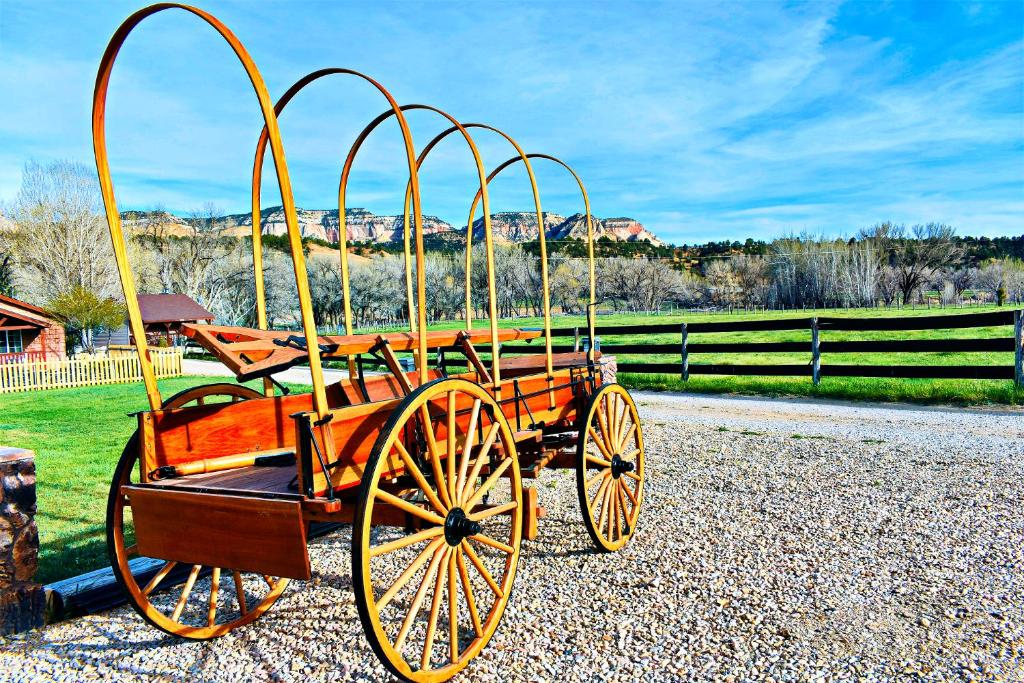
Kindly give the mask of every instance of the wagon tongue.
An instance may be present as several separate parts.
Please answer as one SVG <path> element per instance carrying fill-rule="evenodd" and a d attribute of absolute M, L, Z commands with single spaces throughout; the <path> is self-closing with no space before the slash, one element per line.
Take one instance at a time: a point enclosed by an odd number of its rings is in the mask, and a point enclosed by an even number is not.
<path fill-rule="evenodd" d="M 482 529 L 481 525 L 477 522 L 469 519 L 461 508 L 454 508 L 449 512 L 445 522 L 445 538 L 449 545 L 454 546 L 459 545 L 465 538 L 481 533 Z"/>

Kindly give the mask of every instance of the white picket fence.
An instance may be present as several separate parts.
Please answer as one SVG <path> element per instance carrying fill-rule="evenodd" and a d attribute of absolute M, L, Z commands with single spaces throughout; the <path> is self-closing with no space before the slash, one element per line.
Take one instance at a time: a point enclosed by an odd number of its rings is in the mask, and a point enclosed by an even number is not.
<path fill-rule="evenodd" d="M 138 355 L 134 352 L 104 356 L 42 361 L 0 362 L 0 393 L 114 384 L 141 381 L 142 377 Z M 176 377 L 182 375 L 182 351 L 176 349 L 151 349 L 150 353 L 157 378 Z"/>

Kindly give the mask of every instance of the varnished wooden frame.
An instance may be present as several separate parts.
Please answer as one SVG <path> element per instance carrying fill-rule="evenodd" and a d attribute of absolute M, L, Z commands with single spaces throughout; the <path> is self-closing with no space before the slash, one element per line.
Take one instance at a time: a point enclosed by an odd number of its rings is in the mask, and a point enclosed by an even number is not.
<path fill-rule="evenodd" d="M 409 167 L 410 178 L 407 184 L 415 202 L 414 222 L 418 241 L 422 241 L 422 213 L 420 209 L 420 196 L 415 149 L 410 129 L 403 113 L 404 108 L 400 107 L 390 92 L 374 79 L 360 72 L 340 67 L 331 67 L 313 71 L 296 81 L 281 97 L 275 105 L 275 114 L 279 116 L 290 101 L 307 86 L 324 77 L 332 75 L 351 75 L 366 81 L 380 92 L 388 101 L 391 106 L 387 116 L 395 115 L 399 124 Z M 268 129 L 264 127 L 257 145 L 253 168 L 252 185 L 252 236 L 257 305 L 260 329 L 267 329 L 264 277 L 262 266 L 261 199 L 262 169 L 267 145 L 269 140 Z M 346 335 L 353 335 L 349 281 L 349 265 L 347 257 L 347 239 L 344 200 L 345 183 L 343 179 L 339 186 L 339 241 L 341 276 L 343 295 L 343 319 Z M 411 333 L 416 331 L 413 312 L 413 293 L 410 268 L 407 262 L 409 320 Z M 425 311 L 425 279 L 424 285 L 417 288 L 417 302 L 419 310 Z M 350 356 L 348 363 L 350 374 L 355 376 L 355 364 Z M 421 346 L 416 356 L 426 358 L 426 348 Z M 426 380 L 424 361 L 420 375 L 421 383 Z M 270 381 L 265 379 L 265 390 L 270 391 Z"/>
<path fill-rule="evenodd" d="M 556 157 L 541 153 L 531 153 L 510 158 L 491 171 L 487 178 L 487 184 L 506 168 L 520 161 L 526 162 L 531 158 L 548 160 L 561 166 L 571 174 L 579 187 L 584 203 L 586 219 L 589 269 L 590 307 L 594 307 L 596 303 L 596 276 L 594 256 L 594 243 L 592 217 L 589 197 L 582 179 L 567 163 Z M 588 353 L 588 359 L 593 363 L 594 357 L 594 318 L 597 311 L 592 311 L 588 318 L 588 334 L 591 341 Z M 478 192 L 472 203 L 469 216 L 469 224 L 472 225 L 477 205 L 481 200 Z M 471 244 L 467 241 L 467 254 L 471 253 Z M 543 234 L 543 225 L 541 220 L 541 231 Z"/>
<path fill-rule="evenodd" d="M 488 285 L 492 360 L 492 390 L 500 400 L 501 385 L 500 381 L 498 332 L 493 237 L 490 220 L 488 192 L 485 167 L 475 142 L 464 126 L 448 113 L 433 106 L 421 104 L 409 104 L 400 106 L 401 111 L 420 110 L 431 111 L 448 120 L 452 125 L 441 138 L 454 131 L 459 131 L 467 143 L 473 156 L 479 180 L 479 193 L 484 207 L 485 241 L 487 256 L 487 281 Z M 340 234 L 346 232 L 345 203 L 348 183 L 354 161 L 363 143 L 378 126 L 393 115 L 395 111 L 385 111 L 370 122 L 357 137 L 346 157 L 339 185 L 339 243 L 343 274 L 348 272 L 348 257 L 346 245 Z M 412 264 L 408 241 L 409 235 L 409 204 L 411 199 L 415 217 L 422 217 L 417 192 L 412 192 L 411 176 L 407 189 L 404 215 L 405 265 L 408 308 L 411 331 L 426 330 L 425 301 L 417 296 L 418 317 L 413 315 L 412 296 Z M 417 285 L 425 276 L 425 258 L 422 245 L 422 226 L 416 232 Z M 436 138 L 423 151 L 416 161 L 417 171 L 431 149 L 440 141 Z M 343 286 L 347 302 L 348 284 L 347 278 L 343 278 Z M 351 310 L 346 307 L 345 314 L 346 322 L 351 320 Z M 418 320 L 416 329 L 411 326 L 414 317 Z M 422 352 L 424 368 L 427 356 Z M 469 283 L 467 273 L 467 292 Z"/>

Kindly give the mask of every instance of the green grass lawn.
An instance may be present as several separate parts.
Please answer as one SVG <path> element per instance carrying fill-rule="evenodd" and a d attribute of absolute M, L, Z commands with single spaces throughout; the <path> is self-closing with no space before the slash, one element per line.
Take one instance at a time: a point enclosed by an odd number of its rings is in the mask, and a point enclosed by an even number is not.
<path fill-rule="evenodd" d="M 136 426 L 136 420 L 128 414 L 148 408 L 142 383 L 125 384 L 0 395 L 0 444 L 30 449 L 36 452 L 38 508 L 37 518 L 40 534 L 41 553 L 37 581 L 47 583 L 106 565 L 105 519 L 108 490 L 117 460 Z M 206 377 L 185 377 L 159 381 L 164 398 L 186 388 L 223 380 Z"/>
<path fill-rule="evenodd" d="M 42 549 L 37 580 L 46 583 L 106 565 L 105 510 L 108 489 L 116 461 L 135 427 L 135 420 L 128 414 L 148 407 L 141 383 L 3 395 L 0 399 L 0 444 L 32 449 L 37 453 L 39 522 Z M 726 377 L 693 375 L 685 384 L 678 377 L 622 374 L 621 381 L 632 388 L 700 392 L 724 392 L 956 404 L 1024 404 L 1024 390 L 1015 389 L 1010 381 L 926 380 L 824 377 L 817 388 L 808 377 Z M 823 356 L 823 363 L 914 364 L 1013 364 L 1012 353 L 935 353 L 931 354 L 837 354 Z M 823 332 L 823 340 L 914 338 L 921 339 L 1012 336 L 1012 327 L 890 333 L 860 332 Z M 631 324 L 646 321 L 653 323 L 761 318 L 766 314 L 745 315 L 706 314 L 661 316 L 601 315 L 599 325 Z M 693 355 L 690 363 L 808 363 L 808 354 L 724 355 Z M 691 341 L 808 341 L 808 331 L 690 335 Z M 949 309 L 829 312 L 823 314 L 861 316 L 896 315 L 921 316 L 956 312 Z M 226 380 L 215 378 L 186 377 L 159 382 L 165 397 L 190 386 Z M 678 362 L 678 356 L 618 357 L 620 361 Z M 536 318 L 502 321 L 502 326 L 537 327 L 542 323 Z M 584 318 L 558 317 L 554 323 L 557 328 L 586 324 Z M 646 341 L 661 343 L 679 342 L 676 334 L 649 336 Z M 810 312 L 775 314 L 779 317 L 808 317 Z M 461 321 L 437 325 L 438 329 L 463 327 Z M 605 336 L 602 343 L 637 341 Z M 968 312 L 992 310 L 972 307 Z M 556 343 L 571 343 L 564 337 Z"/>

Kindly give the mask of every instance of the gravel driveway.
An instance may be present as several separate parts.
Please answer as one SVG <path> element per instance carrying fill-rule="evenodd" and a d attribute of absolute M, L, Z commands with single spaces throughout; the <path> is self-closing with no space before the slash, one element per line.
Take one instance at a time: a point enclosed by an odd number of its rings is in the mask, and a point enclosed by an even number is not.
<path fill-rule="evenodd" d="M 640 525 L 630 546 L 616 555 L 593 554 L 578 512 L 572 472 L 550 472 L 536 484 L 549 511 L 538 540 L 526 543 L 510 606 L 493 641 L 461 677 L 465 681 L 757 681 L 1024 680 L 1024 412 L 922 409 L 679 395 L 639 394 L 648 450 L 648 490 Z M 209 643 L 179 642 L 149 628 L 126 607 L 0 642 L 0 680 L 25 680 L 338 681 L 386 679 L 363 638 L 351 591 L 347 531 L 311 544 L 315 581 L 295 584 L 262 621 Z"/>

